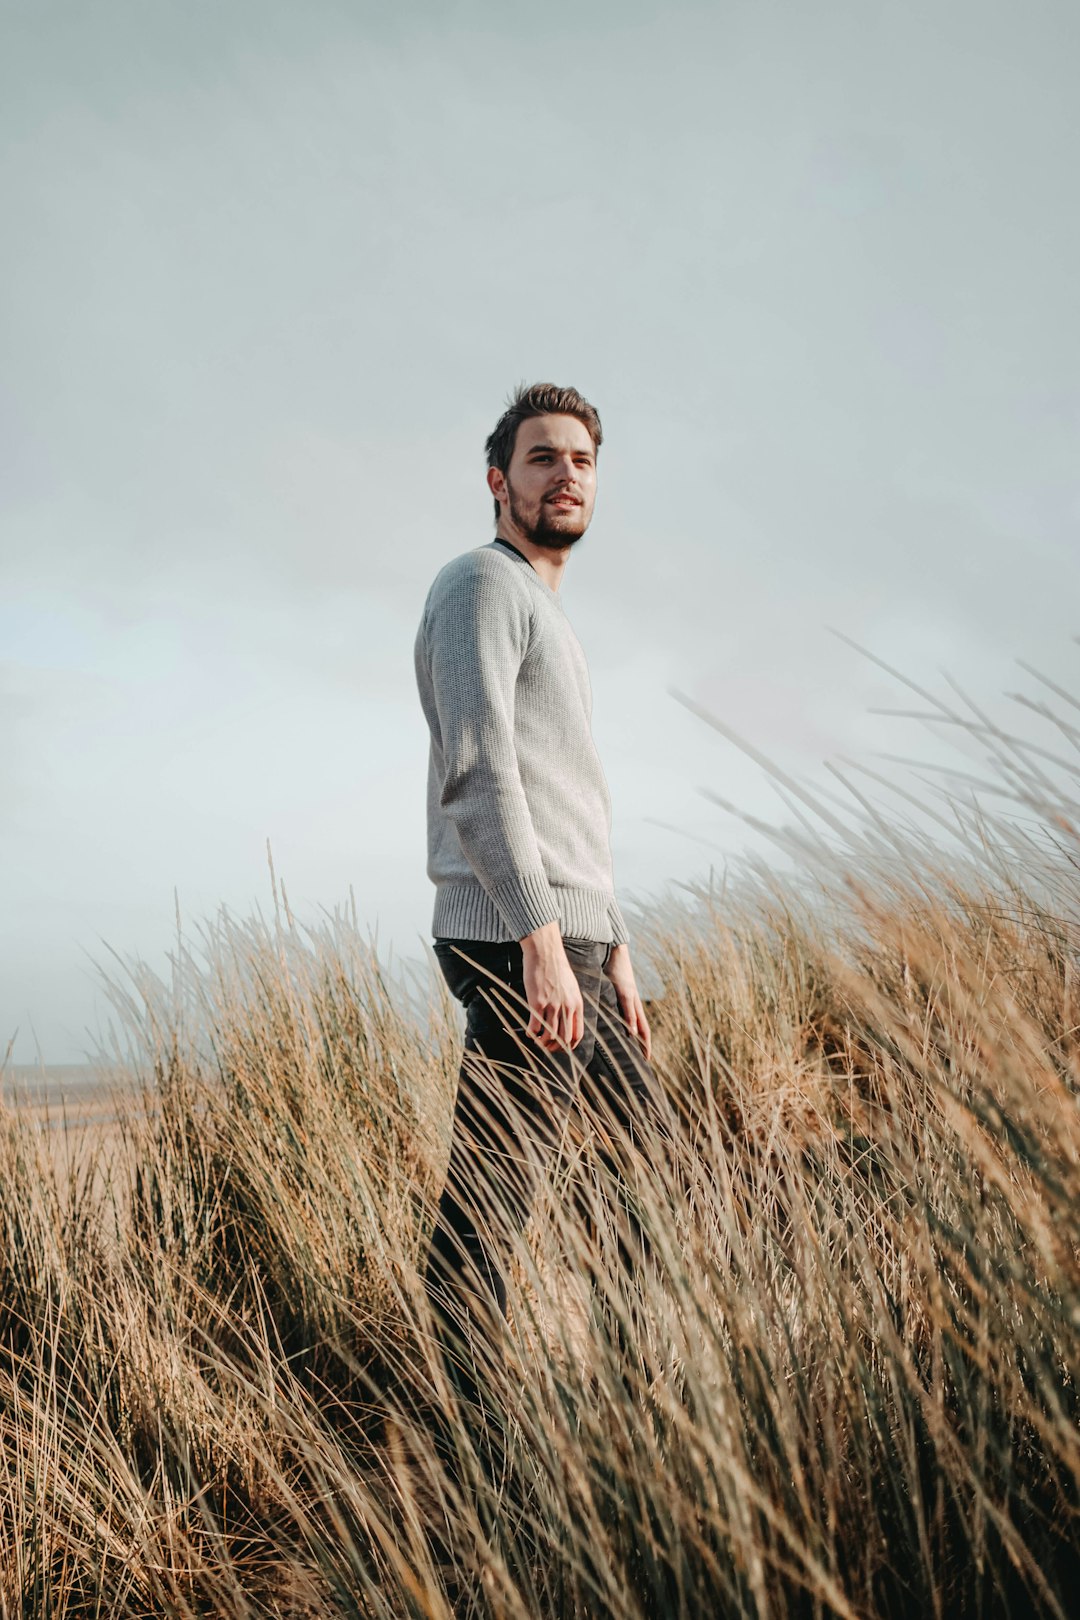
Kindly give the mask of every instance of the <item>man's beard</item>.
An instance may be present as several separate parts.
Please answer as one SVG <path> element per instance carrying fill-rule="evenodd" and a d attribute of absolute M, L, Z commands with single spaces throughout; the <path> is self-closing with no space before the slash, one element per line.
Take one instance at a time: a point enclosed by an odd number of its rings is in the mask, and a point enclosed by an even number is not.
<path fill-rule="evenodd" d="M 524 538 L 536 545 L 553 549 L 561 549 L 573 544 L 583 536 L 588 523 L 583 523 L 582 528 L 576 532 L 556 526 L 548 518 L 542 501 L 535 521 L 531 521 L 519 505 L 512 486 L 507 478 L 510 517 Z M 583 507 L 572 509 L 579 514 L 583 512 Z"/>

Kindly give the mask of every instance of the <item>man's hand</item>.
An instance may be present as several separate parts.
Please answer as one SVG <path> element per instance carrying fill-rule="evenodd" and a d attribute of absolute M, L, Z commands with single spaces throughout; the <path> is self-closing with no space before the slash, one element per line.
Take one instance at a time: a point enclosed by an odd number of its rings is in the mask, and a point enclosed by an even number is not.
<path fill-rule="evenodd" d="M 604 971 L 615 988 L 620 1010 L 631 1034 L 638 1040 L 647 1063 L 651 1057 L 651 1034 L 640 996 L 638 992 L 630 959 L 629 946 L 625 943 L 613 946 Z"/>
<path fill-rule="evenodd" d="M 526 1033 L 546 1050 L 573 1049 L 582 1040 L 584 1032 L 584 1005 L 580 986 L 566 955 L 558 923 L 552 921 L 522 939 L 524 988 L 530 1012 Z"/>

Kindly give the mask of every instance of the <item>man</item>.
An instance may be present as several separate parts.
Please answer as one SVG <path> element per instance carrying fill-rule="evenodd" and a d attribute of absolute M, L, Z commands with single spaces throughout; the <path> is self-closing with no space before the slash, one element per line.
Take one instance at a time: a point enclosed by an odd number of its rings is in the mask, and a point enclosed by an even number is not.
<path fill-rule="evenodd" d="M 488 1407 L 506 1304 L 505 1271 L 513 1241 L 528 1219 L 539 1175 L 558 1145 L 580 1084 L 581 1104 L 631 1141 L 647 1117 L 659 1124 L 659 1087 L 650 1065 L 651 1033 L 631 964 L 627 932 L 613 889 L 609 790 L 591 737 L 591 688 L 584 654 L 562 608 L 559 591 L 571 552 L 589 527 L 595 501 L 601 426 L 596 410 L 575 389 L 540 383 L 517 391 L 486 443 L 489 488 L 495 501 L 496 539 L 447 562 L 429 590 L 415 645 L 416 682 L 431 736 L 427 792 L 428 874 L 435 884 L 434 951 L 451 990 L 468 1011 L 455 1111 L 451 1155 L 424 1279 L 453 1385 L 489 1442 L 497 1420 Z M 623 1265 L 632 1270 L 646 1248 L 637 1224 L 633 1248 L 619 1241 Z M 618 1157 L 603 1154 L 605 1164 L 619 1174 Z"/>

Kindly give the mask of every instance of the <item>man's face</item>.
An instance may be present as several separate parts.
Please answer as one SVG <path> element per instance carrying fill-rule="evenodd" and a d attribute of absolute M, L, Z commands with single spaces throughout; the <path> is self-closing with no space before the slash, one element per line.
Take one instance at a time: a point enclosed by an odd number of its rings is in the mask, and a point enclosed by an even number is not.
<path fill-rule="evenodd" d="M 561 550 L 582 537 L 591 519 L 596 496 L 596 457 L 592 439 L 583 421 L 568 415 L 546 415 L 525 420 L 520 424 L 510 465 L 505 476 L 496 469 L 489 471 L 489 485 L 498 499 L 509 504 L 510 517 L 524 537 L 537 545 Z"/>

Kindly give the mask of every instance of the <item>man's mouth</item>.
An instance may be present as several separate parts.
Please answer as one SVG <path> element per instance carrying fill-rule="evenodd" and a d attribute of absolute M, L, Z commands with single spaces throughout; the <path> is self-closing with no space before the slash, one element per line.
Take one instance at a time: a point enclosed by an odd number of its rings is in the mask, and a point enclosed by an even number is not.
<path fill-rule="evenodd" d="M 556 496 L 548 499 L 548 504 L 557 506 L 574 507 L 582 505 L 580 499 L 569 496 Z"/>

